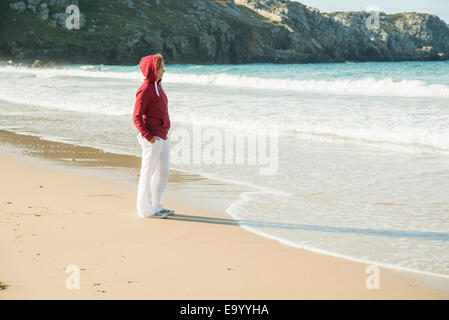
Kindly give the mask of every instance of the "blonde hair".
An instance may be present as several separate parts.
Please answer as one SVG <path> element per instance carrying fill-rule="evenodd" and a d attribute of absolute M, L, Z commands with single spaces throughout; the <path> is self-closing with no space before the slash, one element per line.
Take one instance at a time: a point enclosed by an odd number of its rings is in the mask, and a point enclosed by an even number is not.
<path fill-rule="evenodd" d="M 157 70 L 159 70 L 164 62 L 164 56 L 163 58 L 162 54 L 158 53 L 155 55 L 159 57 L 157 61 Z"/>

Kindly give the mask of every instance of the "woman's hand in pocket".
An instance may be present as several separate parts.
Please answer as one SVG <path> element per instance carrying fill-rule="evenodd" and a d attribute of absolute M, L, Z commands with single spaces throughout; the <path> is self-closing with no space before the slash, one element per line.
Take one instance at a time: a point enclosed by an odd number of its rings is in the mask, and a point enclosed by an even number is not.
<path fill-rule="evenodd" d="M 151 140 L 149 142 L 152 144 L 156 142 L 156 141 L 162 139 L 156 136 L 153 136 Z"/>

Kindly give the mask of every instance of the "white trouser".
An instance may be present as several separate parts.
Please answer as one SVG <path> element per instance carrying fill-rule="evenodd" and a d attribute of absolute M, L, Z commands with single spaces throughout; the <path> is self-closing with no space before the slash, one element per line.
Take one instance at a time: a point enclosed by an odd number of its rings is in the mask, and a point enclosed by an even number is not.
<path fill-rule="evenodd" d="M 138 187 L 137 204 L 137 211 L 139 216 L 143 218 L 148 217 L 164 209 L 166 209 L 160 204 L 163 193 L 168 181 L 169 169 L 169 145 L 168 140 L 159 139 L 152 144 L 146 139 L 139 134 L 137 138 L 142 148 L 142 159 L 140 175 Z"/>

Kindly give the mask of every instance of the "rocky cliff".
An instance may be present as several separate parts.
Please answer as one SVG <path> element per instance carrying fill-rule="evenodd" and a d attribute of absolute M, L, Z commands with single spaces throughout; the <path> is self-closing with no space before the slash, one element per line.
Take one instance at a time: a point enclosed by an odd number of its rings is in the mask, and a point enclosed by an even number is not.
<path fill-rule="evenodd" d="M 285 0 L 79 0 L 1 0 L 0 5 L 0 58 L 31 62 L 36 59 L 61 63 L 136 64 L 142 56 L 157 52 L 163 53 L 169 63 L 239 63 L 262 62 L 295 63 L 357 61 L 447 60 L 449 56 L 449 27 L 435 15 L 412 13 L 388 15 L 380 12 L 378 25 L 374 28 L 368 28 L 366 22 L 373 13 L 369 12 L 344 12 L 322 13 L 316 9 Z M 66 19 L 70 14 L 66 13 L 66 7 L 73 3 L 79 7 L 80 29 L 67 29 Z"/>

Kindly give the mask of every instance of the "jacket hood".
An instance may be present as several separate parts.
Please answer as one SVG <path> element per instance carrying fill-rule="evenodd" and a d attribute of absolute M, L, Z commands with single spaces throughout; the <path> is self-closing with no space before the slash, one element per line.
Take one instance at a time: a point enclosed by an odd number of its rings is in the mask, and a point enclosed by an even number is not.
<path fill-rule="evenodd" d="M 159 56 L 155 55 L 150 55 L 142 58 L 139 65 L 143 76 L 151 82 L 156 82 L 157 76 L 157 61 Z M 159 79 L 158 83 L 161 81 Z"/>

